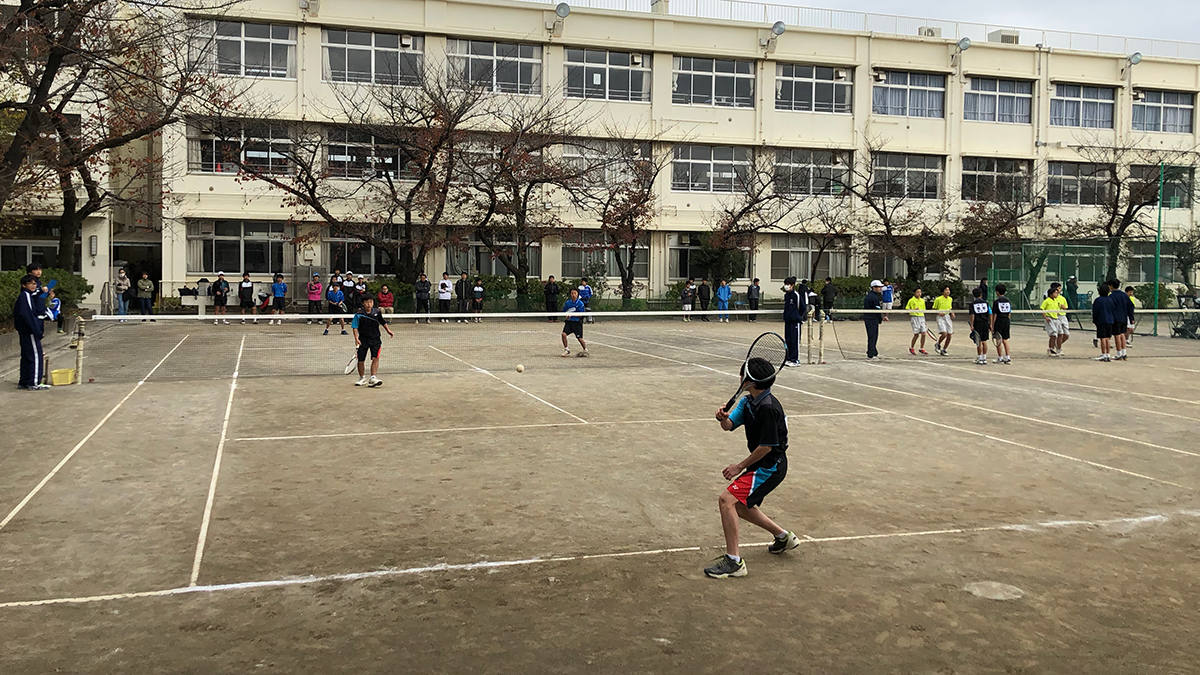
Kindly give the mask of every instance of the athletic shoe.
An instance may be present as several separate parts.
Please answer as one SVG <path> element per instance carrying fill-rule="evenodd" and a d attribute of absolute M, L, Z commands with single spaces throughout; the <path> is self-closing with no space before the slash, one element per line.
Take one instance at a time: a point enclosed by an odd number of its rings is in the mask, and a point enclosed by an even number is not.
<path fill-rule="evenodd" d="M 911 355 L 916 355 L 916 351 L 914 348 L 910 348 L 909 351 Z"/>
<path fill-rule="evenodd" d="M 347 335 L 349 334 L 345 329 L 341 330 L 341 335 Z"/>
<path fill-rule="evenodd" d="M 798 367 L 802 364 L 796 361 L 786 361 L 784 365 L 786 366 L 784 367 Z"/>
<path fill-rule="evenodd" d="M 323 335 L 328 335 L 329 333 L 329 329 L 327 328 L 323 331 Z"/>
<path fill-rule="evenodd" d="M 30 387 L 30 390 L 38 391 L 42 391 L 51 389 L 51 385 L 43 383 L 39 383 Z"/>
<path fill-rule="evenodd" d="M 244 318 L 242 319 L 241 320 L 241 324 L 243 324 L 243 326 L 246 322 Z"/>
<path fill-rule="evenodd" d="M 577 354 L 578 357 L 588 357 L 589 353 L 586 348 L 585 349 Z"/>
<path fill-rule="evenodd" d="M 1095 348 L 1098 348 L 1099 341 L 1097 337 L 1092 339 L 1094 349 Z"/>
<path fill-rule="evenodd" d="M 372 388 L 381 386 L 384 382 L 382 380 L 373 375 L 369 379 L 368 386 Z"/>
<path fill-rule="evenodd" d="M 416 324 L 420 323 L 419 322 L 419 319 L 418 319 L 413 322 Z"/>
<path fill-rule="evenodd" d="M 58 329 L 57 332 L 59 334 L 64 334 L 66 330 L 62 329 Z"/>
<path fill-rule="evenodd" d="M 214 319 L 213 324 L 214 325 L 218 325 L 219 321 L 216 319 Z"/>
<path fill-rule="evenodd" d="M 920 349 L 919 352 L 920 355 L 927 356 L 929 355 L 927 351 L 924 349 Z"/>
<path fill-rule="evenodd" d="M 1047 356 L 1049 357 L 1053 357 L 1057 356 L 1057 355 L 1053 349 L 1048 349 L 1047 352 Z"/>
<path fill-rule="evenodd" d="M 565 349 L 563 353 L 560 355 L 563 357 L 569 357 L 571 353 L 569 349 Z"/>
<path fill-rule="evenodd" d="M 228 320 L 226 319 L 222 319 L 223 325 L 230 325 Z"/>
<path fill-rule="evenodd" d="M 1107 355 L 1102 354 L 1096 357 L 1093 357 L 1093 360 L 1100 361 L 1102 361 L 1101 362 L 1110 360 Z"/>
<path fill-rule="evenodd" d="M 778 536 L 769 544 L 767 549 L 769 553 L 776 554 L 780 554 L 799 546 L 801 542 L 799 538 L 793 533 L 789 531 L 785 531 L 782 536 Z"/>
<path fill-rule="evenodd" d="M 253 320 L 253 324 L 257 325 L 258 322 L 257 318 L 254 318 Z"/>
<path fill-rule="evenodd" d="M 355 386 L 363 386 L 367 385 L 369 381 L 367 377 L 363 375 L 355 384 Z"/>
<path fill-rule="evenodd" d="M 868 356 L 867 359 L 869 361 L 876 361 L 881 360 L 881 357 L 877 356 Z"/>
<path fill-rule="evenodd" d="M 721 555 L 711 566 L 704 568 L 704 574 L 711 578 L 742 577 L 748 575 L 747 567 L 744 560 L 734 561 L 726 555 Z"/>

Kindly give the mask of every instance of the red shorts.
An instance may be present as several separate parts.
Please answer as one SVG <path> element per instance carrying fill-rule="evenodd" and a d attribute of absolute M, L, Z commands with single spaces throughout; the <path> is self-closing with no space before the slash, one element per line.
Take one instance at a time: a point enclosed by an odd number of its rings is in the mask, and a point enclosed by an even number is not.
<path fill-rule="evenodd" d="M 787 471 L 786 458 L 779 460 L 773 467 L 761 467 L 744 473 L 732 482 L 727 489 L 737 500 L 749 508 L 759 507 L 765 497 L 783 481 Z"/>

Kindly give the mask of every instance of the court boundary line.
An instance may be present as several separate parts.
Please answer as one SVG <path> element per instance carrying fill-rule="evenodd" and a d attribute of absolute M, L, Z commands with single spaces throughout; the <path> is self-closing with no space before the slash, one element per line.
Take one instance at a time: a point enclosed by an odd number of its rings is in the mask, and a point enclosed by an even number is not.
<path fill-rule="evenodd" d="M 227 441 L 229 423 L 245 341 L 246 336 L 243 335 L 230 385 L 230 389 L 214 461 L 213 469 L 203 515 L 189 582 L 189 586 L 197 586 L 209 528 L 222 461 L 224 447 Z"/>
<path fill-rule="evenodd" d="M 186 340 L 190 334 L 185 334 L 183 338 L 126 394 L 58 463 L 7 515 L 0 523 L 0 530 L 4 529 L 43 488 L 104 425 L 145 383 L 158 369 Z"/>
<path fill-rule="evenodd" d="M 488 370 L 475 366 L 432 345 L 427 345 L 432 349 L 469 367 L 476 371 L 481 372 L 498 381 L 554 409 L 575 419 L 584 424 L 589 424 L 586 420 L 555 405 L 499 377 Z"/>
<path fill-rule="evenodd" d="M 542 428 L 579 427 L 586 425 L 580 422 L 546 423 L 447 428 L 335 433 L 336 434 L 308 434 L 304 435 L 236 438 L 229 440 L 235 442 L 249 442 L 353 437 L 364 436 L 379 436 L 478 431 L 507 430 Z M 590 421 L 585 424 L 589 426 L 606 426 L 643 424 L 692 423 L 713 421 L 713 418 L 683 418 L 679 419 Z M 879 414 L 875 412 L 838 412 L 834 413 L 811 413 L 792 415 L 792 417 L 822 417 L 855 416 Z"/>
<path fill-rule="evenodd" d="M 723 548 L 723 544 L 707 546 L 688 546 L 643 550 L 513 559 L 467 563 L 444 563 L 404 568 L 386 568 L 369 571 L 281 578 L 277 579 L 196 586 L 187 586 L 146 591 L 1 602 L 0 609 L 89 604 L 107 601 L 286 587 L 334 582 L 343 582 L 447 572 L 458 572 L 559 563 L 671 554 Z M 1052 533 L 1074 527 L 1082 528 L 1165 523 L 1175 518 L 1200 518 L 1200 511 L 1180 510 L 1166 514 L 1161 513 L 1142 516 L 1087 520 L 1078 519 L 935 529 L 819 537 L 806 536 L 800 543 L 811 545 L 830 543 L 855 542 L 1000 532 L 1023 534 Z M 758 548 L 767 546 L 770 542 L 741 543 L 742 548 Z"/>
<path fill-rule="evenodd" d="M 889 414 L 924 423 L 1010 445 L 1056 457 L 1089 465 L 1094 467 L 1180 488 L 1194 492 L 1193 488 L 1162 479 L 1077 457 L 974 431 L 940 423 L 907 414 L 870 405 L 782 385 L 777 382 L 772 386 L 786 390 L 836 401 Z M 699 364 L 690 364 L 704 369 L 737 378 L 738 375 Z M 730 357 L 708 354 L 707 355 L 730 360 L 739 360 Z M 668 345 L 664 345 L 642 340 L 638 340 L 662 347 L 672 348 Z M 835 378 L 824 378 L 839 381 Z"/>

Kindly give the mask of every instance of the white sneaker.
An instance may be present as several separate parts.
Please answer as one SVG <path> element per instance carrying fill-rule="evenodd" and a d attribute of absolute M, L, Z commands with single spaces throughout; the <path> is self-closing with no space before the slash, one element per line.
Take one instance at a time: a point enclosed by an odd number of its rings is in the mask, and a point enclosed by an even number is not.
<path fill-rule="evenodd" d="M 364 376 L 358 380 L 355 384 L 355 386 L 362 386 L 367 385 L 369 380 L 367 376 Z"/>
<path fill-rule="evenodd" d="M 229 325 L 229 321 L 226 319 L 224 319 L 223 322 L 224 325 Z"/>
<path fill-rule="evenodd" d="M 246 322 L 245 318 L 241 319 L 241 324 L 243 324 L 243 326 Z"/>
<path fill-rule="evenodd" d="M 801 365 L 799 362 L 793 361 L 786 361 L 784 365 L 786 366 L 784 367 L 798 367 Z"/>
<path fill-rule="evenodd" d="M 368 386 L 372 388 L 380 386 L 383 384 L 383 381 L 376 376 L 372 375 L 369 379 L 367 387 Z"/>
<path fill-rule="evenodd" d="M 213 325 L 218 325 L 218 320 L 214 318 Z"/>
<path fill-rule="evenodd" d="M 419 318 L 418 320 L 414 320 L 415 325 L 416 324 L 419 323 Z"/>
<path fill-rule="evenodd" d="M 569 349 L 565 349 L 563 353 L 560 355 L 563 357 L 569 357 L 571 353 Z"/>

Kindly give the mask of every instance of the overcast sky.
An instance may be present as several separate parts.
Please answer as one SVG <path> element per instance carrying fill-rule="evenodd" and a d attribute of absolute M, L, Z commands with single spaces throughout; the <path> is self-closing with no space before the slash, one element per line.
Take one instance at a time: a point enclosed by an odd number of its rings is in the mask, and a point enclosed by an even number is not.
<path fill-rule="evenodd" d="M 909 0 L 900 3 L 881 0 L 766 0 L 770 2 L 932 18 L 1117 35 L 1132 37 L 1162 38 L 1200 42 L 1200 3 L 1195 0 L 1153 0 L 1149 2 L 1122 0 L 1000 0 L 967 2 L 944 0 Z"/>

